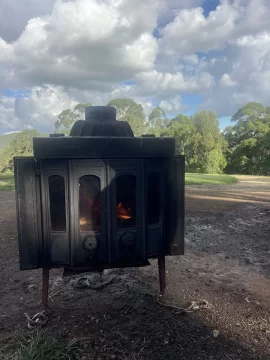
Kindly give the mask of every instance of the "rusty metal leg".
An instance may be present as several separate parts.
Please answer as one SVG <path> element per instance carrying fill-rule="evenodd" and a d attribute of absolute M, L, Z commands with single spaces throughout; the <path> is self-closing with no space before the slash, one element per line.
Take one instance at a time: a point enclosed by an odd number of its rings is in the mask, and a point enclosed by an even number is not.
<path fill-rule="evenodd" d="M 44 308 L 47 308 L 48 306 L 48 300 L 49 282 L 49 268 L 43 268 L 42 271 L 42 301 Z"/>
<path fill-rule="evenodd" d="M 158 258 L 159 275 L 160 287 L 160 292 L 163 297 L 165 295 L 166 285 L 166 281 L 165 264 L 165 256 L 162 256 Z"/>

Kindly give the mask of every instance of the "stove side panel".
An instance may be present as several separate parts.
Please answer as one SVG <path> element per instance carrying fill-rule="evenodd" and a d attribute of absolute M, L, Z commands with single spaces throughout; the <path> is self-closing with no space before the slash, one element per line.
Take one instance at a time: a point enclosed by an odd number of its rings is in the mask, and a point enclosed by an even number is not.
<path fill-rule="evenodd" d="M 175 156 L 171 158 L 170 175 L 170 184 L 169 213 L 169 222 L 168 222 L 170 230 L 170 255 L 184 255 L 184 236 L 185 230 L 184 228 L 185 208 L 185 156 Z"/>
<path fill-rule="evenodd" d="M 41 221 L 41 212 L 38 205 L 37 183 L 38 180 L 35 171 L 35 162 L 34 158 L 28 158 L 14 158 L 15 193 L 16 197 L 17 219 L 18 235 L 20 266 L 20 270 L 25 270 L 34 269 L 39 267 L 39 261 L 38 257 L 39 247 L 38 245 L 41 237 L 40 231 Z"/>

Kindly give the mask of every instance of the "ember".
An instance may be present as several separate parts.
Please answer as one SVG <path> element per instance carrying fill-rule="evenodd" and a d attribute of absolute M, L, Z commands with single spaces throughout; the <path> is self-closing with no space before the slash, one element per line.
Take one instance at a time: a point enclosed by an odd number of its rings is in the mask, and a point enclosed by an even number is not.
<path fill-rule="evenodd" d="M 131 209 L 130 208 L 126 208 L 123 204 L 124 203 L 120 202 L 117 207 L 117 218 L 120 219 L 126 219 L 124 220 L 130 219 L 132 218 L 131 211 Z"/>

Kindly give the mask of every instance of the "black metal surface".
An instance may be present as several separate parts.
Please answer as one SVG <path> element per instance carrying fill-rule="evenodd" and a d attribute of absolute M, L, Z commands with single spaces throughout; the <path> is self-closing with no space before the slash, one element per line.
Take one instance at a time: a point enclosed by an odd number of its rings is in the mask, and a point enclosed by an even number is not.
<path fill-rule="evenodd" d="M 59 175 L 64 178 L 65 186 L 65 193 L 69 194 L 68 160 L 45 161 L 40 162 L 41 182 L 41 197 L 43 228 L 43 249 L 47 265 L 60 264 L 70 264 L 70 223 L 69 225 L 70 217 L 69 197 L 66 197 L 65 209 L 66 209 L 66 231 L 52 231 L 50 228 L 50 204 L 48 182 L 49 177 L 55 175 Z M 56 213 L 58 210 L 56 207 Z"/>
<path fill-rule="evenodd" d="M 38 253 L 39 252 L 38 245 L 38 240 L 40 239 L 41 235 L 39 231 L 41 213 L 39 208 L 37 206 L 36 181 L 35 168 L 35 162 L 33 158 L 14 158 L 14 174 L 15 178 L 16 200 L 17 213 L 18 235 L 20 259 L 20 269 L 23 270 L 38 268 L 39 264 Z"/>
<path fill-rule="evenodd" d="M 85 108 L 85 120 L 80 120 L 76 121 L 71 130 L 70 136 L 82 136 L 80 137 L 89 136 L 97 136 L 120 137 L 133 137 L 134 135 L 132 130 L 130 126 L 127 122 L 121 121 L 116 121 L 116 110 L 114 107 L 104 106 L 93 106 Z"/>
<path fill-rule="evenodd" d="M 57 137 L 47 138 L 37 137 L 33 139 L 34 155 L 36 159 L 61 158 L 71 159 L 76 158 L 132 158 L 172 156 L 175 150 L 175 138 L 164 138 L 144 137 L 140 138 L 136 137 L 85 137 Z"/>
<path fill-rule="evenodd" d="M 164 259 L 164 255 L 178 255 L 184 253 L 184 156 L 174 156 L 175 142 L 174 138 L 158 138 L 147 136 L 139 138 L 125 137 L 127 133 L 123 132 L 121 137 L 113 137 L 112 123 L 121 123 L 115 120 L 115 109 L 107 108 L 100 111 L 94 107 L 86 110 L 86 120 L 81 121 L 92 125 L 84 125 L 79 121 L 72 131 L 79 134 L 91 128 L 91 136 L 98 128 L 98 133 L 111 135 L 98 137 L 90 136 L 34 138 L 34 158 L 25 158 L 15 159 L 15 172 L 19 238 L 20 264 L 22 270 L 41 267 L 60 267 L 89 270 L 134 266 L 145 266 L 150 258 Z M 100 224 L 96 230 L 82 230 L 80 223 L 80 186 L 85 186 L 79 182 L 82 176 L 94 176 L 99 179 L 100 187 L 99 204 Z M 136 179 L 133 191 L 135 195 L 136 211 L 135 224 L 131 216 L 131 222 L 121 228 L 117 227 L 118 222 L 117 207 L 119 203 L 116 183 L 120 175 L 129 175 Z M 52 203 L 49 182 L 50 176 L 61 176 L 64 180 L 65 198 L 61 205 L 57 202 L 51 207 Z M 64 230 L 55 230 L 52 225 L 52 219 L 58 211 L 63 212 L 66 219 Z M 165 263 L 162 259 L 161 266 L 162 293 L 165 289 L 163 273 Z M 153 184 L 148 178 L 156 179 Z M 129 181 L 125 178 L 123 187 Z M 116 127 L 126 126 L 122 123 Z"/>
<path fill-rule="evenodd" d="M 69 161 L 70 196 L 69 201 L 70 205 L 71 240 L 70 244 L 71 250 L 71 266 L 80 266 L 90 264 L 95 266 L 99 263 L 105 264 L 109 264 L 108 237 L 108 222 L 107 218 L 109 213 L 106 202 L 107 201 L 106 188 L 106 163 L 102 160 L 89 159 L 87 160 L 73 160 Z M 101 217 L 100 232 L 86 231 L 81 232 L 79 221 L 80 216 L 79 209 L 79 178 L 85 175 L 93 175 L 99 177 L 102 191 L 100 195 L 101 205 L 100 209 Z M 85 240 L 91 236 L 97 241 L 97 247 L 94 252 L 90 252 L 85 243 Z"/>
<path fill-rule="evenodd" d="M 184 208 L 185 202 L 184 198 L 185 176 L 185 165 L 184 156 L 174 156 L 171 160 L 170 183 L 170 208 L 169 212 L 170 240 L 170 255 L 184 255 L 184 231 L 185 233 L 184 224 Z"/>
<path fill-rule="evenodd" d="M 108 160 L 108 181 L 107 186 L 109 190 L 111 209 L 109 221 L 111 230 L 111 236 L 110 249 L 112 262 L 135 262 L 145 258 L 145 234 L 142 225 L 142 218 L 144 213 L 145 205 L 143 200 L 142 185 L 141 177 L 143 169 L 141 161 L 136 159 L 123 160 L 117 159 L 117 160 Z M 116 211 L 117 206 L 116 199 L 116 181 L 119 176 L 128 174 L 136 176 L 136 227 L 125 229 L 117 229 L 117 225 L 115 219 L 117 218 Z"/>

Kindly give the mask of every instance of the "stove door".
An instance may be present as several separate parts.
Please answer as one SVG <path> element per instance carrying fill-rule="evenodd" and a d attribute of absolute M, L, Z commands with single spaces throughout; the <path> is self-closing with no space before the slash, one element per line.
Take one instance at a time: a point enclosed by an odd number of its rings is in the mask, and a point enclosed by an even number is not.
<path fill-rule="evenodd" d="M 88 159 L 86 160 L 70 160 L 70 201 L 71 223 L 71 240 L 72 266 L 83 266 L 91 268 L 102 267 L 102 264 L 107 264 L 108 260 L 107 225 L 106 190 L 106 164 L 103 160 Z"/>
<path fill-rule="evenodd" d="M 44 257 L 48 263 L 47 266 L 51 265 L 65 265 L 70 263 L 70 243 L 69 220 L 69 209 L 68 200 L 69 192 L 68 169 L 68 160 L 53 160 L 41 160 L 40 163 L 42 190 L 42 203 L 44 246 Z"/>
<path fill-rule="evenodd" d="M 127 160 L 109 160 L 107 173 L 108 175 L 107 183 L 109 184 L 108 189 L 108 194 L 110 214 L 108 219 L 110 226 L 109 230 L 111 263 L 119 266 L 128 265 L 136 265 L 145 261 L 145 236 L 142 230 L 143 224 L 144 204 L 142 200 L 143 193 L 142 182 L 142 170 L 143 164 L 142 160 L 132 159 Z"/>

